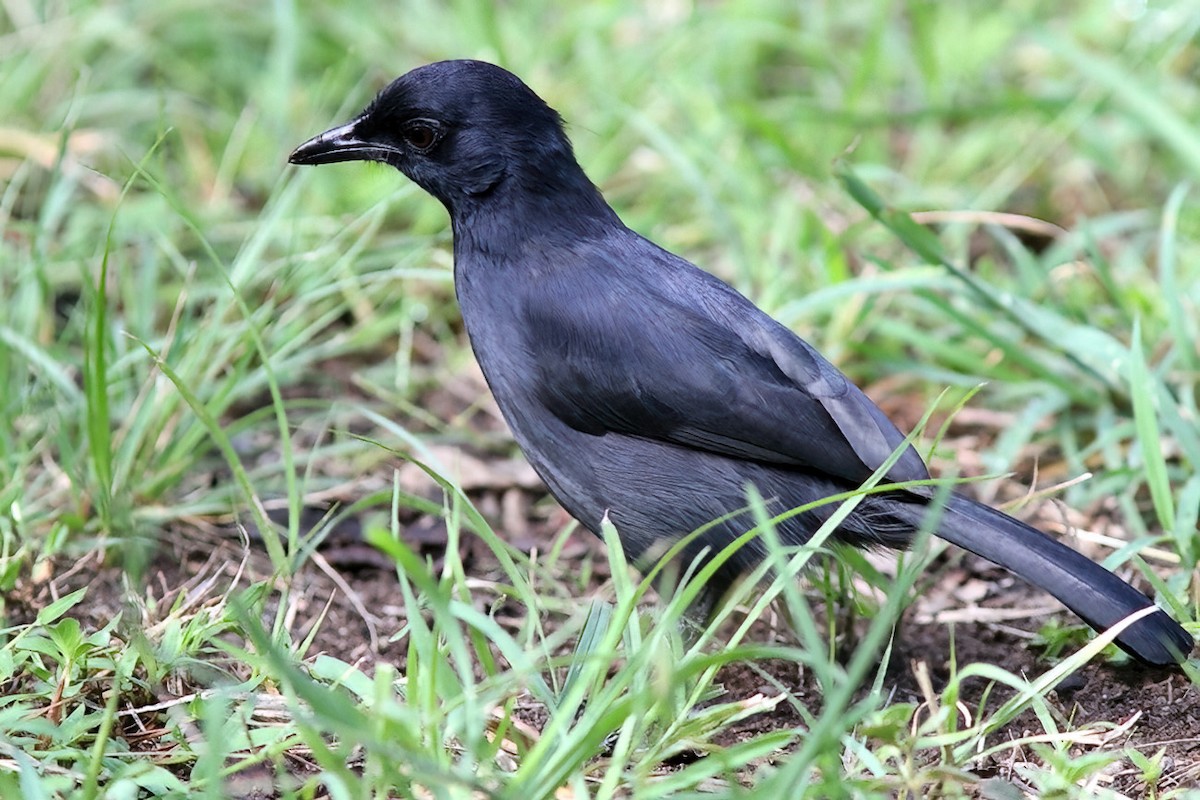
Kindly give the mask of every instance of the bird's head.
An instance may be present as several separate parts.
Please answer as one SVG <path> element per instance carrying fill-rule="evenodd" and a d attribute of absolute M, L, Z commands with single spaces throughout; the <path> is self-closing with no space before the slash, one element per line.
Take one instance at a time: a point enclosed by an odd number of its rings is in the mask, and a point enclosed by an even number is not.
<path fill-rule="evenodd" d="M 551 194 L 581 180 L 589 186 L 574 158 L 559 115 L 513 74 L 497 66 L 478 61 L 458 60 L 433 63 L 410 71 L 385 87 L 365 110 L 350 122 L 327 131 L 298 146 L 288 159 L 292 164 L 313 165 L 355 160 L 379 161 L 392 165 L 445 204 L 451 212 L 482 201 L 507 182 L 521 184 L 528 191 Z"/>

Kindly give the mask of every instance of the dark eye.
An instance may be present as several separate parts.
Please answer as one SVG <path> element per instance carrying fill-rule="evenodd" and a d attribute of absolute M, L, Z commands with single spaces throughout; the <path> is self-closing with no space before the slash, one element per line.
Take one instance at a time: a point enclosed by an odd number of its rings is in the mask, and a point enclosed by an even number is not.
<path fill-rule="evenodd" d="M 417 120 L 409 123 L 403 128 L 402 135 L 406 142 L 415 149 L 421 151 L 426 151 L 436 144 L 441 132 L 434 122 L 424 120 Z"/>

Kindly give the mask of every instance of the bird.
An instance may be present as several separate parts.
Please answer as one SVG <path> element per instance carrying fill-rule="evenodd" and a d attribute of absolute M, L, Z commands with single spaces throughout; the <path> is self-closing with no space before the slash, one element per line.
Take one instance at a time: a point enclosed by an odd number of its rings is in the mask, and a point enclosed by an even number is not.
<path fill-rule="evenodd" d="M 512 72 L 477 60 L 448 60 L 417 67 L 388 84 L 359 115 L 304 142 L 289 155 L 290 164 L 315 165 L 361 160 L 390 164 L 443 204 L 452 228 L 455 291 L 472 351 L 515 441 L 554 497 L 580 523 L 598 536 L 609 521 L 632 560 L 645 563 L 697 530 L 682 556 L 704 560 L 755 527 L 746 494 L 752 487 L 776 515 L 859 487 L 894 457 L 881 480 L 904 486 L 866 494 L 831 534 L 838 544 L 870 548 L 906 548 L 935 507 L 933 534 L 1006 569 L 1055 597 L 1097 631 L 1107 630 L 1138 611 L 1154 608 L 1116 635 L 1116 644 L 1145 665 L 1170 665 L 1184 660 L 1194 647 L 1191 635 L 1147 596 L 1105 568 L 1034 527 L 959 493 L 937 498 L 924 459 L 877 405 L 812 346 L 723 281 L 627 227 L 578 164 L 561 116 Z M 716 570 L 701 596 L 718 597 L 764 557 L 762 541 L 750 540 Z M 804 544 L 837 508 L 826 503 L 779 519 L 776 532 L 785 545 Z"/>

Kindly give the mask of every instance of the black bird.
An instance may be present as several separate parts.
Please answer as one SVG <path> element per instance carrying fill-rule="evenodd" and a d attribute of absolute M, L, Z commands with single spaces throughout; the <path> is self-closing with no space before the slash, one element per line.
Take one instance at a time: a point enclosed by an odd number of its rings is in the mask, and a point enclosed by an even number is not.
<path fill-rule="evenodd" d="M 357 117 L 298 146 L 289 161 L 304 166 L 363 159 L 391 164 L 444 204 L 452 220 L 455 288 L 474 353 L 517 442 L 559 503 L 593 533 L 607 514 L 632 558 L 654 558 L 684 534 L 740 509 L 704 533 L 686 556 L 719 551 L 754 525 L 745 511 L 748 486 L 754 486 L 776 513 L 859 487 L 906 439 L 877 406 L 818 352 L 727 284 L 627 228 L 577 164 L 560 116 L 517 77 L 491 64 L 460 59 L 421 66 L 394 81 Z M 1050 593 L 1099 631 L 1154 603 L 1114 574 L 1032 527 L 956 493 L 943 507 L 936 535 L 1008 569 Z M 856 546 L 906 547 L 928 511 L 934 491 L 925 487 L 868 495 L 836 530 L 837 541 Z M 1193 638 L 1161 609 L 1123 630 L 1116 643 L 1149 664 L 1172 664 L 1191 653 Z M 806 542 L 837 505 L 827 505 L 781 522 L 778 533 L 790 544 Z M 706 588 L 715 597 L 762 556 L 754 541 L 739 551 Z M 930 476 L 917 451 L 908 445 L 885 476 L 889 482 L 922 481 Z"/>

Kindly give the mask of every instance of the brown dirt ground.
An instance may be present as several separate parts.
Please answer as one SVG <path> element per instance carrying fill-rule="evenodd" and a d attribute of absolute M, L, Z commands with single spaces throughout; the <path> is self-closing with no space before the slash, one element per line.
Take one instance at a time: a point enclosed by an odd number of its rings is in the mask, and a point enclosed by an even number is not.
<path fill-rule="evenodd" d="M 1048 611 L 1073 624 L 1048 596 L 1039 596 L 983 560 L 942 556 L 937 579 L 909 609 L 887 676 L 893 702 L 920 702 L 924 699 L 916 677 L 918 662 L 926 664 L 935 692 L 945 685 L 952 639 L 958 665 L 988 663 L 1031 678 L 1049 667 L 1028 644 Z M 1200 785 L 1200 691 L 1179 672 L 1095 662 L 1064 682 L 1050 698 L 1065 727 L 1084 728 L 1099 720 L 1123 723 L 1121 730 L 1079 746 L 1083 750 L 1135 747 L 1147 755 L 1164 750 L 1166 770 L 1157 790 Z M 330 538 L 297 576 L 293 585 L 294 641 L 299 641 L 329 602 L 326 618 L 317 631 L 311 653 L 326 652 L 368 668 L 380 661 L 402 664 L 404 646 L 389 639 L 404 622 L 395 573 L 384 558 L 360 540 L 357 521 L 352 519 Z M 230 527 L 203 522 L 165 537 L 146 570 L 142 597 L 156 598 L 166 608 L 178 591 L 188 591 L 217 575 L 210 592 L 220 593 L 243 564 L 242 584 L 268 578 L 272 569 L 260 549 L 240 543 Z M 519 459 L 483 454 L 460 465 L 464 487 L 501 533 L 522 550 L 546 549 L 568 520 L 561 511 L 543 502 L 544 490 Z M 124 573 L 94 558 L 49 567 L 6 598 L 10 624 L 31 620 L 50 600 L 83 585 L 90 587 L 86 604 L 76 608 L 86 631 L 96 629 L 129 605 Z M 727 667 L 718 679 L 729 700 L 779 692 L 763 675 L 768 675 L 813 709 L 820 705 L 820 693 L 811 676 L 786 661 Z M 773 712 L 744 720 L 722 737 L 725 744 L 766 731 L 801 725 L 800 714 L 783 702 Z M 997 420 L 963 412 L 955 423 L 957 467 L 968 473 L 974 468 L 969 455 L 986 435 L 978 430 Z M 597 584 L 607 576 L 600 543 L 584 531 L 570 534 L 562 565 L 590 563 Z M 444 551 L 445 531 L 439 521 L 428 517 L 410 520 L 404 529 L 410 543 L 435 560 Z M 1022 744 L 973 768 L 981 779 L 997 778 L 1022 784 L 1014 765 L 1034 758 Z M 486 545 L 466 536 L 463 563 L 477 578 L 499 577 Z M 1111 788 L 1136 797 L 1152 790 L 1138 783 L 1138 771 L 1126 760 L 1110 770 Z M 1042 503 L 1024 517 L 1051 530 L 1082 522 L 1051 503 Z M 993 736 L 998 743 L 1043 731 L 1029 711 Z M 975 680 L 962 700 L 975 709 L 986 687 Z M 1000 485 L 995 501 L 1022 495 L 1020 483 Z M 1000 686 L 990 693 L 986 706 L 993 709 L 1011 694 Z M 496 430 L 494 418 L 486 407 L 478 411 L 492 420 L 472 420 L 472 427 Z M 1103 509 L 1084 520 L 1094 529 Z"/>

